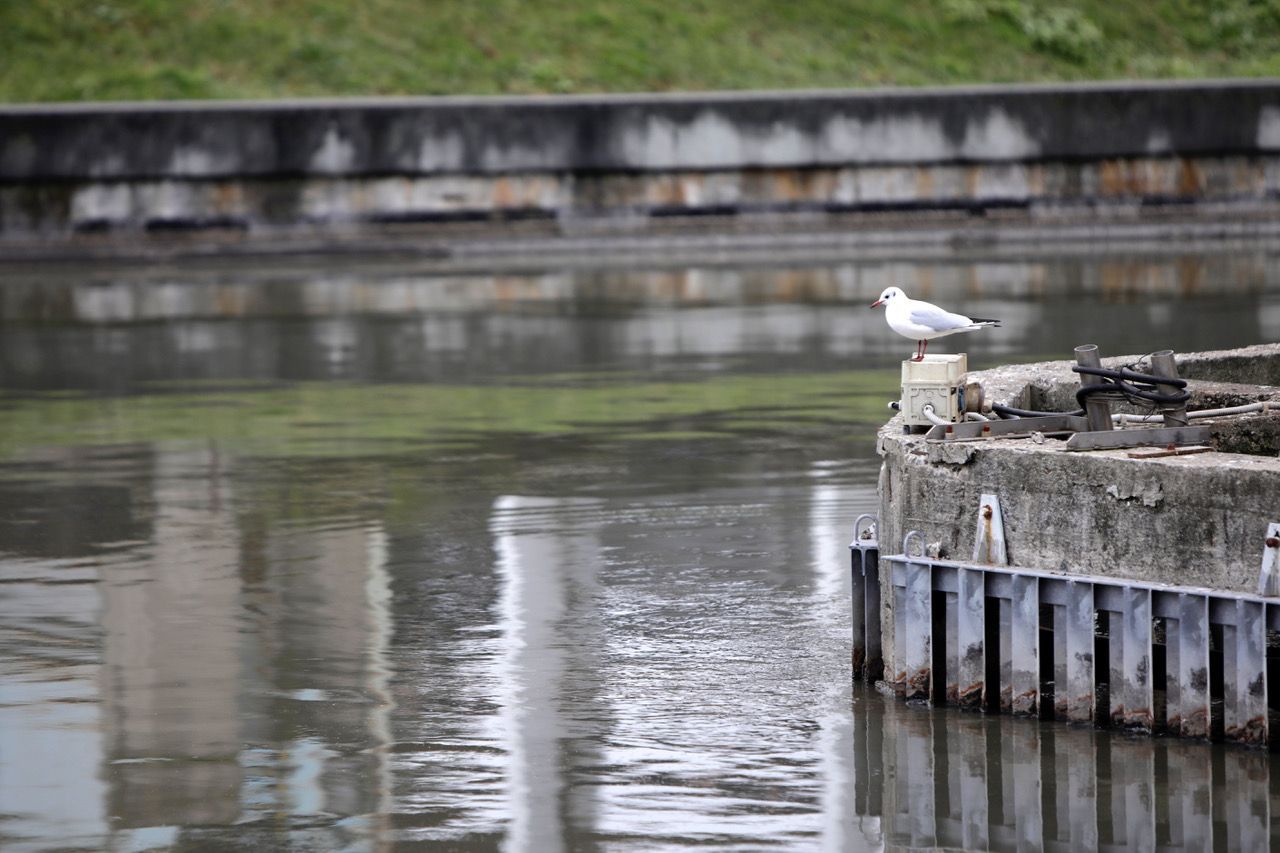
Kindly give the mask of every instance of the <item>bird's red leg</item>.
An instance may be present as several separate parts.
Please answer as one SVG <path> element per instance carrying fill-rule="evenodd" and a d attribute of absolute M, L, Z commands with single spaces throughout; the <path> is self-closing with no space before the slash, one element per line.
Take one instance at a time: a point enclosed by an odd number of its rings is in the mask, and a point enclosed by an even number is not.
<path fill-rule="evenodd" d="M 921 351 L 921 359 L 922 361 L 927 352 L 927 347 L 928 341 L 926 338 L 923 342 L 923 347 Z"/>
<path fill-rule="evenodd" d="M 922 345 L 926 342 L 922 340 L 917 340 L 917 350 L 916 354 L 912 360 L 916 362 L 919 362 L 923 360 L 923 356 Z"/>

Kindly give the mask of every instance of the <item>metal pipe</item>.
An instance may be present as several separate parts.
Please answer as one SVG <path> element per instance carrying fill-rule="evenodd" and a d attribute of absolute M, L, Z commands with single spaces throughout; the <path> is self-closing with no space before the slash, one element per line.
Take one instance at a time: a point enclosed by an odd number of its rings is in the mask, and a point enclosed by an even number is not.
<path fill-rule="evenodd" d="M 1084 401 L 1089 431 L 1107 431 L 1112 429 L 1109 403 L 1099 395 L 1095 394 L 1090 396 Z M 1089 344 L 1076 347 L 1074 351 L 1078 366 L 1098 368 L 1102 366 L 1097 345 Z M 1105 384 L 1105 380 L 1089 374 L 1080 374 L 1081 387 Z"/>
<path fill-rule="evenodd" d="M 951 422 L 936 415 L 934 408 L 931 404 L 927 404 L 921 409 L 922 413 L 929 421 L 935 425 L 949 425 Z"/>
<path fill-rule="evenodd" d="M 1163 350 L 1151 354 L 1152 373 L 1157 376 L 1173 379 L 1179 378 L 1173 350 Z M 1162 410 L 1164 418 L 1164 426 L 1169 427 L 1188 426 L 1186 403 L 1182 403 L 1162 405 Z M 1174 385 L 1162 384 L 1157 383 L 1157 391 L 1168 394 L 1178 394 L 1182 389 Z"/>
<path fill-rule="evenodd" d="M 1198 419 L 1227 416 L 1257 412 L 1263 412 L 1273 409 L 1280 410 L 1280 404 L 1269 401 L 1259 401 L 1259 402 L 1215 409 L 1208 409 L 1192 411 L 1187 413 L 1188 419 Z M 1148 415 L 1126 414 L 1119 413 L 1112 416 L 1115 423 L 1149 423 L 1161 416 L 1153 414 Z"/>

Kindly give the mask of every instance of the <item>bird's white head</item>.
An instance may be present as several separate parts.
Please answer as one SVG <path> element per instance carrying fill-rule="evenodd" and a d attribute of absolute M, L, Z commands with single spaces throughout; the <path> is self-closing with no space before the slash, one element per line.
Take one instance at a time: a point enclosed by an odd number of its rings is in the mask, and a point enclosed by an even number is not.
<path fill-rule="evenodd" d="M 906 297 L 903 291 L 897 287 L 889 287 L 884 290 L 877 301 L 871 304 L 870 308 L 875 308 L 895 300 L 905 300 Z"/>

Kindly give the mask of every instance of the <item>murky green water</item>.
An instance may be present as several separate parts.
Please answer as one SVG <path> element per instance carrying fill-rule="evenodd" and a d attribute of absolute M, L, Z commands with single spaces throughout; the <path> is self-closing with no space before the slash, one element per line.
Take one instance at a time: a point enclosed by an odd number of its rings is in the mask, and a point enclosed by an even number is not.
<path fill-rule="evenodd" d="M 434 844 L 461 849 L 867 849 L 944 846 L 974 849 L 1256 849 L 1269 843 L 1279 782 L 1262 753 L 907 708 L 849 684 L 848 537 L 855 515 L 874 509 L 875 431 L 912 343 L 893 336 L 866 306 L 888 282 L 1007 326 L 957 342 L 977 368 L 1016 359 L 1067 356 L 1075 343 L 1097 342 L 1105 353 L 1206 349 L 1280 339 L 1280 267 L 1264 246 L 1082 257 L 836 259 L 749 267 L 577 264 L 568 269 L 434 270 L 377 262 L 0 271 L 0 845 L 7 849 L 200 847 L 362 849 Z"/>

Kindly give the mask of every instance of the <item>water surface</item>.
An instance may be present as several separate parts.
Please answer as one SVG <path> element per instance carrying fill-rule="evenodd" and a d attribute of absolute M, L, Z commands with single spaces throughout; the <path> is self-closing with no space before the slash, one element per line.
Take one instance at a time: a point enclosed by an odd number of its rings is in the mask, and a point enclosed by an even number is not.
<path fill-rule="evenodd" d="M 1278 798 L 1266 754 L 998 718 L 911 709 L 849 683 L 848 538 L 854 516 L 875 509 L 875 435 L 911 342 L 893 336 L 867 306 L 887 283 L 1007 326 L 957 342 L 977 369 L 1015 359 L 1066 357 L 1077 343 L 1098 343 L 1106 354 L 1217 348 L 1280 339 L 1280 268 L 1265 246 L 1208 247 L 1175 252 L 1142 248 L 1098 258 L 1061 255 L 848 258 L 751 266 L 579 263 L 562 269 L 448 270 L 375 262 L 128 268 L 12 268 L 0 272 L 0 842 L 6 849 L 234 846 L 373 849 L 418 845 L 470 849 L 870 849 L 943 846 L 969 849 L 1254 848 L 1268 843 Z"/>

